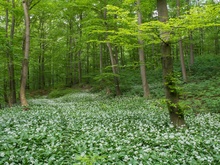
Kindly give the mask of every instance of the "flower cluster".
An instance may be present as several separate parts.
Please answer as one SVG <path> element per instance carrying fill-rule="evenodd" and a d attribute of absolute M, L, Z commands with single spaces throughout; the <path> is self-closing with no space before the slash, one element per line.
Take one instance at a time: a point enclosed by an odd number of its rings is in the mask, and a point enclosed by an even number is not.
<path fill-rule="evenodd" d="M 136 97 L 125 97 L 110 99 L 103 98 L 97 95 L 86 93 L 76 94 L 78 93 L 51 100 L 47 99 L 40 99 L 30 100 L 30 111 L 21 111 L 21 107 L 16 107 L 2 111 L 0 113 L 0 164 L 56 164 L 105 164 L 130 164 L 134 165 L 147 164 L 151 165 L 160 164 L 168 164 L 173 165 L 182 164 L 220 164 L 220 114 L 203 114 L 195 116 L 191 115 L 186 116 L 186 120 L 188 128 L 175 129 L 169 122 L 168 113 L 155 105 L 152 101 L 147 101 L 142 98 Z"/>

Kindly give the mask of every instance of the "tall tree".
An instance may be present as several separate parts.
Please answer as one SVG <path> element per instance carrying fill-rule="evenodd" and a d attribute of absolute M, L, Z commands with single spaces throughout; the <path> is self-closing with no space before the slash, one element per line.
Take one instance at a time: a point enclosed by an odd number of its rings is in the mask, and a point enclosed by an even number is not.
<path fill-rule="evenodd" d="M 143 41 L 140 36 L 141 35 L 141 31 L 139 29 L 139 34 L 138 41 L 139 45 L 140 45 L 138 49 L 140 64 L 141 77 L 142 81 L 142 85 L 144 93 L 144 97 L 148 97 L 150 95 L 150 91 L 149 86 L 147 81 L 146 72 L 145 57 L 144 50 L 143 45 L 144 47 Z M 140 8 L 140 0 L 137 0 L 137 5 L 138 9 L 137 12 L 138 20 L 138 24 L 141 25 L 142 23 L 142 16 Z"/>
<path fill-rule="evenodd" d="M 25 42 L 24 55 L 22 63 L 21 81 L 20 92 L 20 97 L 21 105 L 24 106 L 28 106 L 28 103 L 26 97 L 26 87 L 28 75 L 28 62 L 29 58 L 30 40 L 30 22 L 29 9 L 29 5 L 28 0 L 23 0 L 22 3 L 25 19 Z"/>
<path fill-rule="evenodd" d="M 187 77 L 185 63 L 184 58 L 183 43 L 182 38 L 180 38 L 179 43 L 179 48 L 180 58 L 181 66 L 183 81 L 186 82 L 187 82 Z M 176 0 L 177 6 L 177 15 L 179 18 L 180 14 L 180 0 Z"/>
<path fill-rule="evenodd" d="M 160 32 L 160 37 L 162 41 L 162 47 L 161 45 L 162 53 L 162 60 L 163 76 L 163 80 L 164 82 L 166 99 L 171 121 L 176 128 L 185 124 L 184 115 L 178 104 L 179 100 L 179 96 L 178 89 L 177 89 L 174 75 L 173 70 L 173 58 L 171 54 L 170 31 L 166 29 L 162 29 Z M 168 20 L 168 13 L 167 4 L 166 0 L 157 0 L 157 6 L 159 21 L 166 23 Z"/>
<path fill-rule="evenodd" d="M 9 106 L 11 106 L 16 103 L 16 87 L 14 71 L 14 66 L 13 49 L 13 42 L 15 27 L 15 16 L 13 12 L 12 13 L 12 17 L 10 23 L 11 21 L 11 26 L 9 26 L 9 12 L 7 7 L 6 9 L 6 32 L 7 46 L 6 51 L 8 62 L 8 66 L 9 84 L 9 91 L 8 102 Z M 15 4 L 14 0 L 12 0 L 12 8 L 15 9 Z M 10 34 L 8 37 L 9 29 L 10 27 Z M 7 0 L 8 3 L 11 1 Z"/>
<path fill-rule="evenodd" d="M 116 94 L 118 96 L 122 94 L 121 91 L 120 87 L 120 83 L 118 75 L 119 74 L 118 65 L 118 54 L 116 46 L 114 46 L 114 52 L 113 50 L 113 46 L 112 46 L 113 44 L 108 41 L 108 34 L 106 33 L 107 46 L 109 51 L 110 58 L 112 69 L 112 71 L 114 75 L 114 82 Z M 106 24 L 106 30 L 108 33 L 109 27 L 109 26 L 107 22 L 107 11 L 108 13 L 107 9 L 104 9 L 104 18 L 106 21 L 105 26 Z M 116 16 L 118 15 L 114 15 L 114 18 L 118 17 Z"/>
<path fill-rule="evenodd" d="M 191 31 L 189 31 L 189 35 L 190 47 L 190 65 L 192 66 L 194 63 L 194 51 L 193 48 L 194 50 L 193 39 L 193 32 Z M 190 8 L 190 0 L 186 0 L 187 9 L 189 12 Z"/>

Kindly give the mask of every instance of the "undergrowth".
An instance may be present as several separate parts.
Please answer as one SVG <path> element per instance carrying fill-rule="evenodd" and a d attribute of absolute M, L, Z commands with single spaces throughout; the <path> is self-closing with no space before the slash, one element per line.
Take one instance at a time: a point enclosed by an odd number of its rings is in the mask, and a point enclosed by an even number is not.
<path fill-rule="evenodd" d="M 208 164 L 212 165 L 220 163 L 220 131 L 220 114 L 214 114 L 210 113 L 194 115 L 190 114 L 186 115 L 187 128 L 175 129 L 169 122 L 169 115 L 159 101 L 147 100 L 137 96 L 128 97 L 106 98 L 101 95 L 81 92 L 70 94 L 54 99 L 37 99 L 29 100 L 30 106 L 30 111 L 22 111 L 22 107 L 14 107 L 0 112 L 0 164 L 6 165 L 9 164 L 43 164 L 64 165 L 75 164 L 82 165 L 103 164 L 121 165 L 126 164 L 139 165 L 144 164 L 153 165 L 158 164 L 163 165 L 167 164 L 171 165 L 184 164 Z"/>

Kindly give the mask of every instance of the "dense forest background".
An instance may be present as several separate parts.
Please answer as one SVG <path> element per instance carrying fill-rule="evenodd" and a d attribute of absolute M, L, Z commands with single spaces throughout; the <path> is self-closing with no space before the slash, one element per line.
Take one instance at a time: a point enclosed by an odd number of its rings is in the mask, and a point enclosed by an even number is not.
<path fill-rule="evenodd" d="M 41 94 L 45 94 L 56 89 L 63 89 L 57 93 L 61 93 L 73 87 L 88 88 L 94 91 L 103 91 L 108 94 L 116 95 L 129 94 L 133 94 L 148 97 L 163 97 L 162 80 L 164 69 L 161 62 L 165 57 L 161 48 L 162 43 L 167 43 L 170 47 L 170 55 L 174 62 L 166 65 L 174 66 L 173 71 L 179 82 L 177 83 L 175 78 L 175 84 L 182 84 L 193 81 L 192 72 L 196 69 L 201 75 L 206 71 L 213 72 L 219 68 L 211 68 L 213 64 L 209 60 L 218 61 L 220 52 L 219 49 L 219 29 L 220 21 L 219 16 L 220 6 L 218 2 L 213 0 L 205 1 L 187 0 L 167 1 L 168 15 L 169 19 L 164 22 L 163 17 L 159 18 L 158 4 L 155 0 L 141 2 L 138 0 L 109 1 L 105 0 L 85 0 L 81 1 L 77 0 L 27 0 L 23 1 L 17 0 L 0 0 L 0 53 L 1 57 L 0 68 L 0 104 L 2 107 L 6 105 L 12 106 L 14 104 L 18 103 L 19 98 L 24 98 L 20 93 L 25 93 L 25 97 Z M 200 66 L 206 63 L 209 69 L 202 70 Z M 25 62 L 28 67 L 25 76 L 24 68 Z M 28 26 L 30 29 L 29 33 L 27 33 Z M 24 103 L 21 105 L 28 105 L 28 103 Z"/>
<path fill-rule="evenodd" d="M 220 71 L 220 4 L 218 0 L 91 0 L 0 0 L 0 164 L 46 164 L 63 165 L 76 164 L 81 165 L 104 164 L 121 165 L 125 164 L 140 165 L 145 164 L 149 165 L 206 164 L 215 165 L 220 164 Z"/>

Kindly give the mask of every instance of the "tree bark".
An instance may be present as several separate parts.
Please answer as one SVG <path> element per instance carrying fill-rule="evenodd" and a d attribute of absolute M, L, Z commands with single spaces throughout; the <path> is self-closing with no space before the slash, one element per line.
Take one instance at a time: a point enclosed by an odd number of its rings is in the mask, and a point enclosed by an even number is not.
<path fill-rule="evenodd" d="M 160 36 L 163 42 L 162 43 L 162 61 L 163 75 L 163 79 L 165 91 L 166 101 L 167 99 L 167 104 L 170 116 L 170 119 L 174 126 L 178 127 L 184 125 L 185 123 L 184 116 L 182 111 L 179 106 L 178 101 L 179 103 L 179 95 L 177 89 L 176 91 L 176 86 L 175 81 L 173 81 L 174 76 L 173 71 L 173 58 L 171 55 L 171 46 L 169 37 L 169 31 L 167 31 L 161 30 L 161 32 Z M 157 0 L 157 6 L 159 21 L 166 23 L 168 20 L 168 13 L 167 4 L 166 0 Z"/>
<path fill-rule="evenodd" d="M 138 40 L 138 42 L 140 47 L 138 49 L 139 54 L 140 68 L 142 82 L 142 86 L 144 94 L 144 97 L 149 97 L 150 93 L 149 85 L 148 84 L 146 74 L 145 57 L 144 50 L 143 45 L 144 47 L 143 41 L 139 35 Z M 142 15 L 140 9 L 140 0 L 137 0 L 137 4 L 138 8 L 137 12 L 138 20 L 138 25 L 141 25 L 142 23 Z M 139 34 L 140 36 L 141 32 L 139 29 Z"/>
<path fill-rule="evenodd" d="M 179 44 L 179 48 L 180 58 L 181 66 L 183 81 L 186 82 L 187 82 L 187 77 L 185 63 L 184 59 L 184 55 L 183 46 L 182 39 L 180 38 Z M 177 5 L 177 15 L 179 18 L 180 14 L 180 0 L 178 0 L 176 1 Z"/>
<path fill-rule="evenodd" d="M 78 52 L 78 83 L 80 84 L 82 80 L 82 71 L 81 58 L 82 46 L 81 46 Z M 79 29 L 79 38 L 81 39 L 79 39 L 82 43 L 82 21 L 83 17 L 82 13 L 80 13 L 79 18 L 80 22 Z"/>
<path fill-rule="evenodd" d="M 44 72 L 45 74 L 44 70 L 45 66 L 44 60 L 45 62 L 44 58 L 45 50 L 45 40 L 44 42 L 45 37 L 44 24 L 44 20 L 40 19 L 40 29 L 39 27 L 40 33 L 40 49 L 39 60 L 38 58 L 39 62 L 39 89 L 44 89 L 45 87 L 45 75 Z"/>
<path fill-rule="evenodd" d="M 118 76 L 117 78 L 118 72 L 118 58 L 117 60 L 118 56 L 117 51 L 116 49 L 116 55 L 114 56 L 112 47 L 110 43 L 111 42 L 107 42 L 107 46 L 109 51 L 110 59 L 112 67 L 112 71 L 115 76 L 114 77 L 115 88 L 116 92 L 116 96 L 120 96 L 122 93 L 121 94 L 120 83 Z M 107 17 L 107 9 L 105 9 L 103 15 L 103 17 L 106 21 Z M 108 25 L 109 24 L 105 23 L 106 27 L 106 30 L 108 30 Z M 106 36 L 106 40 L 108 38 L 108 34 L 106 32 L 105 38 Z M 104 3 L 106 4 L 107 1 L 105 0 Z"/>
<path fill-rule="evenodd" d="M 21 80 L 20 93 L 20 97 L 21 105 L 24 106 L 28 106 L 28 103 L 26 97 L 26 86 L 28 74 L 28 60 L 29 56 L 30 42 L 30 25 L 29 8 L 27 2 L 28 1 L 23 0 L 22 2 L 25 18 L 25 43 L 24 56 L 22 64 Z"/>
<path fill-rule="evenodd" d="M 116 60 L 114 57 L 111 44 L 108 42 L 107 41 L 108 50 L 109 48 L 110 59 L 111 61 L 113 74 L 118 75 L 118 70 Z M 121 92 L 119 82 L 119 78 L 115 76 L 114 75 L 114 80 L 115 84 L 116 94 L 117 96 L 121 95 Z"/>
<path fill-rule="evenodd" d="M 10 39 L 8 35 L 9 23 L 9 16 L 8 9 L 6 9 L 6 37 L 8 40 L 6 44 L 7 44 L 6 56 L 8 60 L 8 66 L 9 84 L 9 90 L 8 103 L 10 107 L 14 104 L 16 103 L 16 87 L 14 71 L 14 61 L 12 48 L 14 35 L 15 23 L 15 17 L 13 13 L 12 15 L 11 24 L 10 35 Z M 12 6 L 13 10 L 15 8 L 15 4 L 14 0 L 12 0 Z M 6 1 L 9 3 L 9 0 Z"/>
<path fill-rule="evenodd" d="M 103 72 L 103 52 L 102 43 L 100 43 L 99 48 L 100 46 L 100 52 L 99 63 L 100 67 L 99 65 L 100 74 L 104 73 Z"/>
<path fill-rule="evenodd" d="M 189 34 L 190 46 L 190 65 L 192 66 L 194 63 L 194 53 L 193 49 L 194 51 L 193 38 L 192 32 L 191 30 Z"/>
<path fill-rule="evenodd" d="M 218 55 L 219 55 L 219 36 L 218 38 L 219 34 L 218 36 L 220 30 L 218 29 L 220 28 L 216 27 L 217 32 L 216 33 L 214 41 L 215 49 L 215 54 Z"/>

